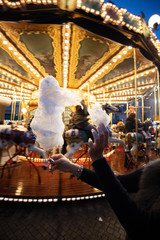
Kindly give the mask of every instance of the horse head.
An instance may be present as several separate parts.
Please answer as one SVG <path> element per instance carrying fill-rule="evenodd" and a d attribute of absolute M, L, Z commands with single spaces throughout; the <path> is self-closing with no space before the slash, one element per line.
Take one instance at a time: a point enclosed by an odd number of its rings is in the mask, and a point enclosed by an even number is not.
<path fill-rule="evenodd" d="M 117 112 L 120 110 L 116 107 L 107 103 L 103 105 L 102 104 L 102 109 L 106 111 L 107 114 Z"/>

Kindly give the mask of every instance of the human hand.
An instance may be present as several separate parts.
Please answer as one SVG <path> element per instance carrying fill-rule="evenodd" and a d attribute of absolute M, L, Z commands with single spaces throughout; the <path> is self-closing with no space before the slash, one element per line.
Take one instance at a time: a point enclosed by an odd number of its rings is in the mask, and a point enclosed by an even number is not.
<path fill-rule="evenodd" d="M 64 155 L 60 154 L 56 154 L 54 155 L 48 159 L 49 165 L 51 165 L 50 168 L 51 172 L 56 171 L 54 170 L 59 169 L 61 171 L 66 172 L 70 172 L 71 166 L 74 164 L 68 160 L 70 159 L 67 159 Z"/>
<path fill-rule="evenodd" d="M 57 154 L 55 155 L 54 155 L 48 159 L 50 172 L 53 173 L 53 171 L 57 170 L 58 168 L 61 171 L 65 172 L 69 172 L 73 174 L 77 177 L 79 177 L 82 170 L 82 167 L 77 164 L 72 163 L 72 162 L 63 155 L 61 154 Z"/>
<path fill-rule="evenodd" d="M 104 148 L 108 145 L 108 132 L 105 126 L 101 123 L 98 128 L 97 131 L 97 132 L 93 129 L 92 128 L 92 132 L 94 139 L 94 144 L 93 142 L 90 138 L 88 142 L 89 146 L 89 151 L 88 151 L 90 155 L 93 162 L 103 157 L 103 152 Z"/>

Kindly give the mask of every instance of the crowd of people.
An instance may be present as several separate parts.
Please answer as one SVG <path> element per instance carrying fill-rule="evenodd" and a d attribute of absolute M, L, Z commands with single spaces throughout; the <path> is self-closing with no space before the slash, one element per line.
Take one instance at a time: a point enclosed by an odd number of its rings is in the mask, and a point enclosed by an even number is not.
<path fill-rule="evenodd" d="M 134 113 L 130 113 L 126 120 L 125 127 L 125 131 L 126 133 L 131 132 L 135 132 L 136 130 L 136 114 Z M 144 130 L 144 124 L 139 121 L 141 120 L 138 120 L 137 123 L 137 128 L 139 133 L 143 134 L 144 137 L 147 141 L 148 137 L 145 131 Z"/>
<path fill-rule="evenodd" d="M 92 138 L 91 130 L 94 129 L 96 130 L 96 127 L 93 125 L 89 123 L 89 115 L 88 111 L 87 106 L 84 100 L 82 100 L 81 103 L 81 105 L 76 105 L 75 107 L 75 111 L 71 113 L 70 117 L 69 122 L 68 128 L 78 129 L 87 131 L 90 138 Z M 136 116 L 135 112 L 131 112 L 126 119 L 126 122 L 124 123 L 122 118 L 117 124 L 117 128 L 119 131 L 119 129 L 125 133 L 131 132 L 135 132 L 136 130 Z M 149 138 L 144 130 L 144 123 L 140 122 L 140 120 L 137 121 L 138 128 L 138 132 L 142 134 L 143 134 L 144 138 L 147 139 Z"/>

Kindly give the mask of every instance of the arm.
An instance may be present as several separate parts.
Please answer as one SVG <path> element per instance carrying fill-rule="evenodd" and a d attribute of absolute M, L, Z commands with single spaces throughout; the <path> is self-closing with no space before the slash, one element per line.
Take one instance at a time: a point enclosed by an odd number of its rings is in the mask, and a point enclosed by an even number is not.
<path fill-rule="evenodd" d="M 107 137 L 108 135 L 105 128 L 101 127 L 97 132 L 93 130 L 94 144 L 91 139 L 89 142 L 90 149 L 89 150 L 93 163 L 93 166 L 95 170 L 98 180 L 103 189 L 103 190 L 107 197 L 112 208 L 116 214 L 120 222 L 125 229 L 131 239 L 156 239 L 156 234 L 159 234 L 160 218 L 160 212 L 152 211 L 148 211 L 141 208 L 131 199 L 127 191 L 122 185 L 119 180 L 114 174 L 107 162 L 105 158 L 102 157 L 103 153 L 102 149 L 107 142 Z"/>
<path fill-rule="evenodd" d="M 107 196 L 108 201 L 109 201 L 112 208 L 116 214 L 120 222 L 125 229 L 128 234 L 134 238 L 130 239 L 158 239 L 155 237 L 159 236 L 160 216 L 160 211 L 159 213 L 151 211 L 146 211 L 138 207 L 134 201 L 130 197 L 127 191 L 122 185 L 119 180 L 114 174 L 107 162 L 105 158 L 102 158 L 93 162 L 93 166 L 95 170 L 95 172 L 88 169 L 83 169 L 78 165 L 71 162 L 62 155 L 55 155 L 52 157 L 54 170 L 58 169 L 65 172 L 69 172 L 73 173 L 76 177 L 84 180 L 87 179 L 87 175 L 89 180 L 85 181 L 93 186 L 93 181 L 95 185 L 96 183 L 95 187 L 101 186 L 100 189 L 102 189 Z"/>
<path fill-rule="evenodd" d="M 95 188 L 100 189 L 98 190 L 103 190 L 103 189 L 98 179 L 95 171 L 83 167 L 83 169 L 80 165 L 72 163 L 71 161 L 61 154 L 57 155 L 55 155 L 51 158 L 48 160 L 50 165 L 50 172 L 52 172 L 56 170 L 57 169 L 64 172 L 68 172 L 72 173 L 76 177 L 82 181 L 90 185 Z M 132 173 L 124 175 L 115 176 L 121 183 L 129 192 L 133 192 L 137 191 L 138 187 L 138 184 L 141 172 L 142 172 L 142 169 L 140 169 Z"/>
<path fill-rule="evenodd" d="M 116 178 L 113 172 L 107 162 L 105 158 L 101 158 L 93 163 L 93 166 L 96 172 L 97 177 L 110 204 L 112 208 L 116 214 L 120 222 L 125 229 L 127 233 L 135 239 L 154 239 L 153 234 L 158 234 L 160 221 L 160 212 L 146 211 L 137 206 L 135 202 L 131 199 L 128 193 L 125 188 L 121 185 L 120 181 Z"/>
<path fill-rule="evenodd" d="M 142 172 L 142 168 L 130 173 L 125 175 L 121 175 L 115 176 L 121 183 L 123 186 L 129 193 L 136 192 L 138 191 L 139 180 Z M 78 179 L 82 180 L 84 182 L 100 190 L 103 190 L 101 185 L 100 184 L 96 174 L 95 171 L 85 168 L 83 168 L 83 170 L 81 174 Z"/>

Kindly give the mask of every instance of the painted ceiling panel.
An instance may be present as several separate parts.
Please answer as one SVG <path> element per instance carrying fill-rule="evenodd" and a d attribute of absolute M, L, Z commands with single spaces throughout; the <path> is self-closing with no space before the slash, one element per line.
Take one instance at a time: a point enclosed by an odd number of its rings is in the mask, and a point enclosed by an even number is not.
<path fill-rule="evenodd" d="M 102 58 L 106 51 L 107 52 L 109 49 L 109 47 L 106 42 L 104 42 L 96 41 L 91 38 L 86 38 L 81 41 L 81 46 L 79 50 L 79 57 L 78 61 L 77 70 L 75 75 L 76 79 L 80 79 L 81 77 L 85 75 L 85 74 L 91 67 L 91 66 L 95 64 L 95 62 Z"/>
<path fill-rule="evenodd" d="M 134 70 L 134 62 L 133 58 L 128 58 L 130 59 L 125 59 L 122 63 L 118 64 L 113 70 L 108 73 L 109 74 L 104 75 L 104 77 L 98 80 L 95 84 L 98 84 L 103 83 L 110 79 L 112 79 L 116 77 L 129 72 Z M 137 62 L 137 67 L 138 69 L 139 65 Z"/>
<path fill-rule="evenodd" d="M 20 39 L 26 46 L 29 51 L 37 58 L 41 65 L 45 68 L 46 72 L 47 73 L 55 77 L 56 75 L 54 60 L 53 58 L 54 50 L 52 43 L 52 40 L 49 35 L 42 33 L 34 33 L 30 34 L 24 33 L 20 36 Z"/>
<path fill-rule="evenodd" d="M 5 34 L 1 36 L 0 43 L 2 47 L 0 50 L 0 70 L 1 82 L 4 82 L 3 87 L 10 91 L 9 87 L 13 82 L 17 88 L 22 82 L 24 87 L 29 90 L 36 91 L 40 79 L 50 74 L 55 77 L 61 86 L 78 90 L 88 93 L 88 88 L 92 95 L 96 96 L 97 101 L 112 100 L 117 97 L 128 95 L 127 101 L 134 98 L 134 61 L 133 57 L 134 53 L 134 49 L 129 46 L 125 46 L 107 39 L 93 34 L 71 23 L 65 25 L 41 24 L 23 23 L 14 24 L 6 23 L 1 25 Z M 155 80 L 155 72 L 154 65 L 148 60 L 136 49 L 137 72 L 138 94 L 143 94 L 151 88 Z M 24 92 L 23 98 L 27 100 L 31 96 L 31 92 Z M 18 72 L 22 75 L 19 82 L 14 82 L 17 81 L 16 74 L 14 70 Z M 3 74 L 3 69 L 6 69 L 6 77 Z M 12 77 L 8 78 L 10 72 Z M 142 80 L 141 76 L 146 76 Z M 148 86 L 144 88 L 143 84 Z"/>
<path fill-rule="evenodd" d="M 22 75 L 29 78 L 29 79 L 33 79 L 33 78 L 30 73 L 26 72 L 15 60 L 11 57 L 10 56 L 6 51 L 1 48 L 0 49 L 0 63 L 4 64 L 9 67 L 18 72 Z"/>

